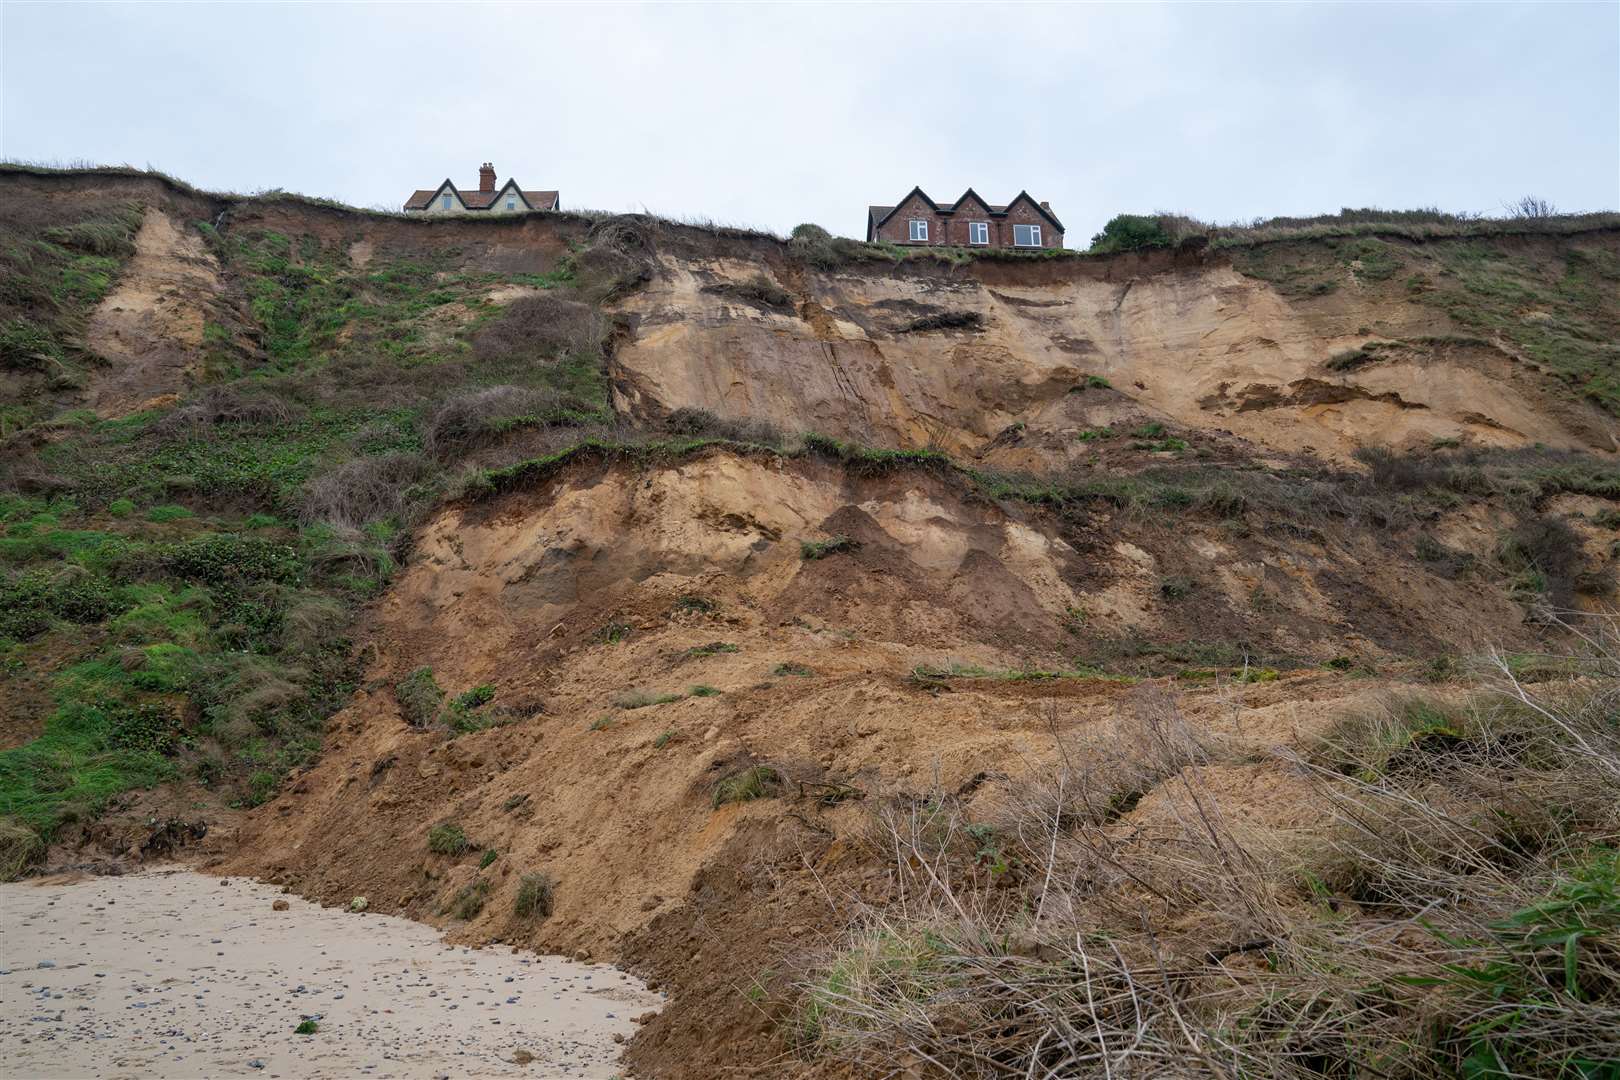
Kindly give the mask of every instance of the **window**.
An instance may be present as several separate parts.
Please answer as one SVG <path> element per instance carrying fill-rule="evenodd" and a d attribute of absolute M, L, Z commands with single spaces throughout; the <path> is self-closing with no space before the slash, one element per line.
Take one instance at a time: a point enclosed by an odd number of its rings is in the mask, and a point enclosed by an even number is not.
<path fill-rule="evenodd" d="M 1041 247 L 1041 227 L 1037 225 L 1030 225 L 1014 224 L 1014 245 L 1021 247 Z"/>
<path fill-rule="evenodd" d="M 442 208 L 449 211 L 452 207 L 452 199 L 454 197 L 450 194 L 444 194 L 442 201 Z"/>
<path fill-rule="evenodd" d="M 914 242 L 926 242 L 928 238 L 928 221 L 920 219 L 910 219 L 909 224 L 909 239 Z"/>
<path fill-rule="evenodd" d="M 989 244 L 988 222 L 969 222 L 969 243 L 975 245 Z"/>
<path fill-rule="evenodd" d="M 516 209 L 516 200 L 515 196 L 509 194 L 506 201 L 506 208 L 508 211 L 512 211 Z"/>

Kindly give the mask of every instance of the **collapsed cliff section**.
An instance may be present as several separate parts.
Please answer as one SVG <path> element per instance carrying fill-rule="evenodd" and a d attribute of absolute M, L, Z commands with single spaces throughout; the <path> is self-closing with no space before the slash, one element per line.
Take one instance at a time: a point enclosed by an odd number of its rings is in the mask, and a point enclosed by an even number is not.
<path fill-rule="evenodd" d="M 628 962 L 675 994 L 632 1051 L 647 1076 L 710 1077 L 723 1062 L 770 1076 L 789 1069 L 793 1028 L 759 1002 L 781 995 L 858 903 L 896 901 L 896 884 L 867 846 L 876 805 L 946 793 L 971 801 L 981 784 L 1052 759 L 1059 739 L 1102 732 L 1145 691 L 1175 694 L 1198 731 L 1230 741 L 1230 815 L 1292 820 L 1306 814 L 1298 780 L 1281 761 L 1256 762 L 1429 670 L 1402 658 L 1534 639 L 1499 583 L 1449 576 L 1413 553 L 1409 530 L 1302 532 L 1265 509 L 1232 515 L 1191 508 L 1146 517 L 1103 504 L 1063 514 L 1019 498 L 997 500 L 943 462 L 874 462 L 715 445 L 690 449 L 587 451 L 498 475 L 483 496 L 448 506 L 420 528 L 411 558 L 367 618 L 362 689 L 329 723 L 321 757 L 235 832 L 211 835 L 212 867 L 264 877 L 335 904 L 363 894 L 373 908 L 445 925 L 462 941 L 506 943 Z M 520 892 L 541 874 L 551 890 L 549 917 L 521 915 Z M 1172 674 L 1144 680 L 1120 673 L 1144 657 L 1165 659 Z M 1476 509 L 1452 519 L 1460 531 L 1480 524 Z"/>

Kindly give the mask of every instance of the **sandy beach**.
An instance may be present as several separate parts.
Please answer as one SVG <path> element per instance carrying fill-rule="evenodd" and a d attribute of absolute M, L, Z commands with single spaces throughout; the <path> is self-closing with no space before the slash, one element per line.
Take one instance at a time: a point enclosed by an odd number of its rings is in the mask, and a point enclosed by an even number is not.
<path fill-rule="evenodd" d="M 179 868 L 70 882 L 0 884 L 0 1074 L 9 1077 L 471 1077 L 475 1076 L 612 1077 L 621 1048 L 613 1039 L 636 1031 L 633 1018 L 664 1003 L 662 997 L 611 966 L 577 963 L 563 958 L 447 946 L 433 928 L 396 917 L 326 909 L 251 880 L 207 877 Z M 305 1019 L 318 1026 L 314 1034 L 294 1033 Z"/>

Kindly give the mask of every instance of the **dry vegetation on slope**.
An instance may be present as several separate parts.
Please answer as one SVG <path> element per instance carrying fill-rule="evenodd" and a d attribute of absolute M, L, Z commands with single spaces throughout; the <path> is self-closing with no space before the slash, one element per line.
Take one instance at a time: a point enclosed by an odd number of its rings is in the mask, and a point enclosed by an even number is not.
<path fill-rule="evenodd" d="M 7 328 L 0 498 L 0 629 L 6 697 L 0 779 L 6 870 L 92 863 L 193 844 L 191 857 L 453 927 L 457 936 L 625 959 L 676 993 L 631 1049 L 642 1075 L 1433 1075 L 1602 1075 L 1615 1049 L 1614 658 L 1604 627 L 1620 554 L 1620 486 L 1610 416 L 1616 234 L 1602 223 L 1347 226 L 1113 257 L 981 261 L 583 215 L 416 222 L 285 197 L 214 197 L 144 175 L 6 173 Z M 1493 694 L 1468 658 L 1505 649 Z"/>

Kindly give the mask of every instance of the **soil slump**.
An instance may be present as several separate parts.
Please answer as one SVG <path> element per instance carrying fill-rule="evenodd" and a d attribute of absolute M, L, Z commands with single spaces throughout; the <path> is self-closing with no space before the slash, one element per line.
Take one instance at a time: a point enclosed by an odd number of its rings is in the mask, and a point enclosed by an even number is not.
<path fill-rule="evenodd" d="M 63 883 L 62 878 L 0 886 L 5 932 L 0 968 L 0 1073 L 33 1077 L 133 1076 L 434 1077 L 446 1075 L 604 1077 L 616 1074 L 617 1042 L 636 1030 L 633 1018 L 659 1006 L 662 998 L 612 967 L 577 963 L 560 958 L 446 947 L 433 929 L 403 919 L 326 909 L 249 880 L 213 878 L 173 869 Z M 305 1019 L 317 1024 L 314 1034 L 294 1033 Z"/>

